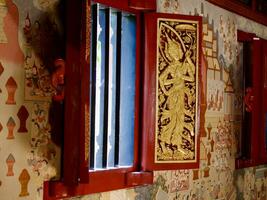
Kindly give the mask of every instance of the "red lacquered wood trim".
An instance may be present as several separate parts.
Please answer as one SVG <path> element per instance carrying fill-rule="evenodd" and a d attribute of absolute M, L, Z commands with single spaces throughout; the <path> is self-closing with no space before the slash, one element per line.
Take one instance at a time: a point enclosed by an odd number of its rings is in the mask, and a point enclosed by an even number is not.
<path fill-rule="evenodd" d="M 252 119 L 251 146 L 251 159 L 258 161 L 257 157 L 259 156 L 259 147 L 261 136 L 260 137 L 261 127 L 261 120 L 260 116 L 261 110 L 261 90 L 260 92 L 262 77 L 262 41 L 260 40 L 253 40 L 252 59 L 252 66 L 253 72 L 252 70 L 253 85 L 254 103 L 252 107 Z"/>
<path fill-rule="evenodd" d="M 141 96 L 141 58 L 141 50 L 140 52 L 141 46 L 141 28 L 142 30 L 141 23 L 141 15 L 137 14 L 136 17 L 136 71 L 135 88 L 136 86 L 135 93 L 135 115 L 134 120 L 135 118 L 134 133 L 134 161 L 133 165 L 136 171 L 140 169 L 140 158 L 141 134 L 140 136 L 141 130 L 141 117 L 140 117 L 142 101 Z"/>
<path fill-rule="evenodd" d="M 91 3 L 99 3 L 105 5 L 109 7 L 115 8 L 119 10 L 121 10 L 135 14 L 139 13 L 143 10 L 136 9 L 129 6 L 128 0 L 92 0 Z"/>
<path fill-rule="evenodd" d="M 66 185 L 73 186 L 78 184 L 79 172 L 80 167 L 79 163 L 80 147 L 79 143 L 80 129 L 80 122 L 81 94 L 81 79 L 80 46 L 81 12 L 82 4 L 82 0 L 70 0 L 66 2 L 67 6 L 66 19 L 67 22 L 66 27 L 66 70 L 65 103 L 64 136 L 63 161 L 63 181 Z"/>
<path fill-rule="evenodd" d="M 262 53 L 261 55 L 262 47 L 262 41 L 258 38 L 259 39 L 254 39 L 251 41 L 252 45 L 252 53 L 251 51 L 252 59 L 252 81 L 253 99 L 253 103 L 251 109 L 252 120 L 251 131 L 250 139 L 251 143 L 247 145 L 250 145 L 250 158 L 248 159 L 237 158 L 236 161 L 236 168 L 241 168 L 254 166 L 260 164 L 260 150 L 262 141 L 261 130 L 261 120 L 262 122 L 261 115 L 261 90 L 262 74 L 261 70 L 262 66 Z"/>
<path fill-rule="evenodd" d="M 199 168 L 199 141 L 200 135 L 198 126 L 196 134 L 197 140 L 197 149 L 196 162 L 184 163 L 155 163 L 154 159 L 155 145 L 155 139 L 156 107 L 156 72 L 157 38 L 157 22 L 158 18 L 181 19 L 199 21 L 199 53 L 201 55 L 202 29 L 202 18 L 198 16 L 172 15 L 172 14 L 150 13 L 145 15 L 145 54 L 144 65 L 143 96 L 144 100 L 143 111 L 143 121 L 144 121 L 142 129 L 143 134 L 142 163 L 142 170 L 146 171 L 159 170 L 174 169 L 178 169 Z M 199 76 L 201 76 L 201 56 L 199 55 L 199 71 Z M 199 108 L 200 110 L 201 98 L 201 88 L 199 88 L 199 96 L 197 97 L 199 100 Z"/>
<path fill-rule="evenodd" d="M 267 16 L 261 13 L 256 11 L 256 8 L 254 11 L 252 7 L 249 7 L 238 2 L 230 0 L 208 0 L 208 2 L 209 2 L 223 8 L 240 15 L 255 21 L 264 25 L 267 25 Z"/>
<path fill-rule="evenodd" d="M 129 186 L 135 186 L 147 184 L 152 184 L 153 182 L 153 172 L 146 172 L 140 171 L 142 172 L 131 172 L 127 173 L 126 180 L 126 184 Z"/>
<path fill-rule="evenodd" d="M 80 54 L 81 70 L 81 102 L 80 106 L 81 111 L 80 120 L 80 128 L 81 128 L 79 140 L 80 150 L 79 160 L 80 170 L 79 172 L 80 182 L 84 183 L 88 183 L 89 159 L 89 135 L 90 137 L 89 130 L 89 108 L 90 102 L 89 104 L 90 80 L 90 31 L 91 27 L 90 22 L 91 6 L 90 1 L 83 1 L 81 11 L 82 9 L 81 24 L 81 50 Z"/>
<path fill-rule="evenodd" d="M 151 10 L 155 11 L 156 9 L 156 0 L 128 0 L 129 4 L 129 7 L 136 8 L 134 9 L 147 10 Z"/>
<path fill-rule="evenodd" d="M 256 34 L 252 33 L 245 32 L 240 30 L 237 30 L 237 38 L 238 42 L 252 42 L 254 37 L 256 37 Z"/>
<path fill-rule="evenodd" d="M 260 93 L 261 93 L 260 89 L 262 80 L 261 76 L 262 72 L 261 73 L 262 57 L 262 40 L 256 39 L 256 35 L 252 33 L 248 33 L 238 30 L 237 35 L 239 42 L 250 42 L 252 45 L 252 70 L 253 68 L 252 75 L 252 87 L 253 93 L 254 99 L 253 97 L 252 114 L 252 124 L 250 138 L 251 143 L 250 144 L 250 158 L 247 159 L 237 158 L 235 163 L 237 168 L 251 167 L 260 164 L 260 152 L 262 137 L 260 133 L 261 129 L 260 109 L 261 105 L 260 101 L 261 101 Z"/>
<path fill-rule="evenodd" d="M 120 189 L 123 189 L 136 186 L 137 185 L 142 185 L 151 184 L 153 181 L 153 173 L 147 172 L 129 173 L 127 168 L 123 169 L 119 169 L 100 171 L 90 172 L 89 177 L 90 182 L 85 184 L 81 184 L 74 186 L 69 187 L 65 185 L 61 182 L 54 181 L 46 182 L 44 184 L 44 200 L 60 199 L 70 197 L 85 195 L 95 193 L 103 192 Z"/>
<path fill-rule="evenodd" d="M 267 88 L 264 86 L 265 80 L 265 71 L 267 68 L 267 62 L 266 64 L 267 58 L 267 41 L 262 39 L 262 50 L 261 48 L 262 56 L 262 66 L 260 67 L 260 71 L 261 70 L 259 75 L 261 78 L 261 80 L 259 80 L 260 84 L 260 103 L 261 107 L 259 115 L 260 125 L 260 134 L 259 138 L 260 143 L 259 158 L 258 163 L 261 164 L 266 164 L 267 162 L 267 155 L 266 140 L 265 129 L 266 123 L 265 125 L 266 116 L 267 108 L 266 110 L 267 100 L 266 96 L 267 90 L 266 92 Z"/>
<path fill-rule="evenodd" d="M 235 162 L 236 169 L 245 168 L 252 167 L 257 165 L 257 162 L 253 159 L 236 159 Z"/>

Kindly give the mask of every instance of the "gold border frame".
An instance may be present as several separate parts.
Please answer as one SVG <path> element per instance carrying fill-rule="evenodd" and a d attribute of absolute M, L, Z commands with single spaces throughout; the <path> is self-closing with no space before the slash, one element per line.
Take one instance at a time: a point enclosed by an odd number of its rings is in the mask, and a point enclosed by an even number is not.
<path fill-rule="evenodd" d="M 197 158 L 198 152 L 197 145 L 198 141 L 199 133 L 196 133 L 197 130 L 199 130 L 199 122 L 200 124 L 199 117 L 199 96 L 198 98 L 199 92 L 199 83 L 198 85 L 199 79 L 199 29 L 199 25 L 200 27 L 199 21 L 179 19 L 165 18 L 158 18 L 157 21 L 157 41 L 156 45 L 157 49 L 156 58 L 157 59 L 156 64 L 156 116 L 155 131 L 154 162 L 157 163 L 195 163 L 197 162 Z M 158 80 L 158 75 L 159 55 L 159 49 L 158 51 L 159 44 L 160 30 L 159 32 L 160 27 L 159 25 L 160 21 L 164 21 L 162 20 L 169 21 L 176 21 L 180 22 L 193 23 L 197 25 L 197 31 L 196 29 L 197 35 L 197 46 L 196 67 L 196 75 L 195 73 L 196 79 L 196 97 L 195 118 L 195 128 L 194 126 L 195 132 L 195 159 L 191 160 L 180 160 L 158 161 L 157 158 L 157 149 L 158 131 Z"/>

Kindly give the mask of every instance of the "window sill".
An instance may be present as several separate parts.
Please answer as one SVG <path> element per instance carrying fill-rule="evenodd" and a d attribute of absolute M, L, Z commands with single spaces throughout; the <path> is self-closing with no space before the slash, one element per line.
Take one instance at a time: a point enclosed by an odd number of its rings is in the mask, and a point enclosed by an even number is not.
<path fill-rule="evenodd" d="M 129 188 L 136 186 L 147 185 L 153 183 L 153 172 L 129 172 L 123 168 L 118 170 L 98 171 L 88 173 L 89 183 L 81 183 L 77 185 L 73 186 L 67 186 L 61 181 L 48 181 L 44 183 L 44 199 L 48 200 L 65 198 L 70 197 L 85 195 L 94 193 L 105 192 L 113 190 Z"/>
<path fill-rule="evenodd" d="M 256 161 L 252 159 L 245 159 L 237 158 L 235 164 L 236 167 L 234 168 L 238 169 L 252 167 L 257 165 Z"/>

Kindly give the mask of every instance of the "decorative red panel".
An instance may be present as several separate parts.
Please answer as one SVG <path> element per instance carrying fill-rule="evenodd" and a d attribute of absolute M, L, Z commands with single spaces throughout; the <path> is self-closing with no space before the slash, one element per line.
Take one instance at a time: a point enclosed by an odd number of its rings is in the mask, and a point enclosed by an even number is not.
<path fill-rule="evenodd" d="M 145 171 L 167 169 L 190 168 L 197 168 L 199 165 L 199 139 L 200 135 L 199 118 L 201 110 L 200 108 L 201 100 L 201 73 L 200 69 L 201 57 L 201 34 L 202 18 L 197 16 L 188 16 L 165 14 L 158 14 L 154 13 L 145 15 L 145 62 L 144 85 L 144 100 L 143 117 L 145 121 L 143 125 L 143 138 L 142 167 Z"/>

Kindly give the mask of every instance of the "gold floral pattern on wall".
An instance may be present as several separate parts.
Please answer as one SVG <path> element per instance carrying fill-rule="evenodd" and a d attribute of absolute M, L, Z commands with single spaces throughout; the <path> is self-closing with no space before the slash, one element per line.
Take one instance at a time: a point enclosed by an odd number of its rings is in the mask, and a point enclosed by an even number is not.
<path fill-rule="evenodd" d="M 156 142 L 157 146 L 155 156 L 156 162 L 177 162 L 196 161 L 196 124 L 197 126 L 196 117 L 198 109 L 197 103 L 198 89 L 198 41 L 199 37 L 198 28 L 198 22 L 196 21 L 168 19 L 160 19 L 158 21 L 158 28 L 157 74 L 157 79 L 158 87 L 157 94 L 158 98 L 157 105 L 157 124 L 156 128 L 157 132 L 156 137 Z"/>

